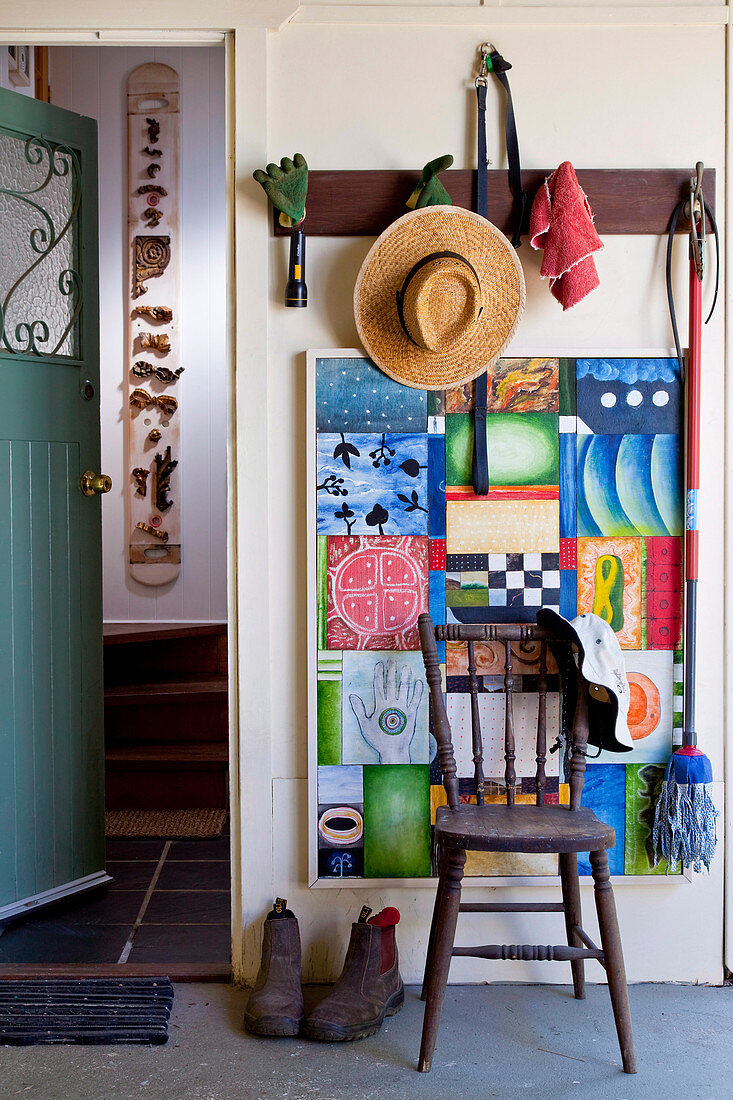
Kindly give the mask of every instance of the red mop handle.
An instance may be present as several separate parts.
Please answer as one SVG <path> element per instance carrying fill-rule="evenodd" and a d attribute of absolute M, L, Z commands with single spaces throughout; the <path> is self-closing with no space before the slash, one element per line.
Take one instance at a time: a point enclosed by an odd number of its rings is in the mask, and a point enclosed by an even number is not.
<path fill-rule="evenodd" d="M 687 374 L 687 479 L 686 502 L 686 580 L 698 580 L 698 503 L 700 435 L 700 401 L 702 306 L 702 283 L 697 274 L 694 258 L 690 258 L 689 309 L 689 356 Z"/>

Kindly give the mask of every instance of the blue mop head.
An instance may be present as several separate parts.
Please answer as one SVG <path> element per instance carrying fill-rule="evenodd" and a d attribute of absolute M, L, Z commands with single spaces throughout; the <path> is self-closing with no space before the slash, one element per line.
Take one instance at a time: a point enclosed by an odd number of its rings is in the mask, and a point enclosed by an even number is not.
<path fill-rule="evenodd" d="M 694 871 L 701 872 L 703 863 L 708 871 L 717 845 L 716 820 L 718 813 L 713 804 L 709 791 L 709 785 L 712 781 L 712 767 L 709 758 L 695 747 L 683 747 L 673 754 L 669 762 L 656 808 L 653 835 L 655 862 L 664 857 L 668 861 L 667 874 L 678 861 L 686 867 L 693 866 Z"/>

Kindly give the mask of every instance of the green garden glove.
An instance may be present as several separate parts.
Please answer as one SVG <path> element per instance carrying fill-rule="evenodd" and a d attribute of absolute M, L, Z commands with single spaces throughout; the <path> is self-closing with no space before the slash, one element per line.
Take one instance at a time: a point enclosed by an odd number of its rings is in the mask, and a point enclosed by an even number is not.
<path fill-rule="evenodd" d="M 420 182 L 407 201 L 406 205 L 411 209 L 420 208 L 437 205 L 452 205 L 452 199 L 438 178 L 439 173 L 450 167 L 453 163 L 453 156 L 448 154 L 428 162 L 423 169 Z"/>
<path fill-rule="evenodd" d="M 287 157 L 282 158 L 279 168 L 275 163 L 268 164 L 265 171 L 257 170 L 253 173 L 253 177 L 263 188 L 274 207 L 281 212 L 281 225 L 296 225 L 303 220 L 308 184 L 308 166 L 303 155 L 297 152 L 292 160 Z"/>

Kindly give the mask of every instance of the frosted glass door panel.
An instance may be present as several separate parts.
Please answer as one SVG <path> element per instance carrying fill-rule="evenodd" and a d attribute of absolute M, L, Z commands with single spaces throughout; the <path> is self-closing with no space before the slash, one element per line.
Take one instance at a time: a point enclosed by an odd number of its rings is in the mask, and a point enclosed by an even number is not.
<path fill-rule="evenodd" d="M 30 354 L 79 358 L 78 320 L 82 303 L 82 290 L 78 259 L 78 214 L 80 203 L 80 177 L 78 157 L 75 151 L 39 137 L 22 136 L 0 129 L 0 252 L 0 352 L 7 354 Z"/>

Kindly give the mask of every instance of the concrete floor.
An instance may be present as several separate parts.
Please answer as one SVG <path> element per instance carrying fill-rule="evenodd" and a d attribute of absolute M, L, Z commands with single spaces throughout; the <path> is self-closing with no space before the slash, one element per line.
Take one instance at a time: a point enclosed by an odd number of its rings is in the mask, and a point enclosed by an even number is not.
<path fill-rule="evenodd" d="M 634 1078 L 622 1074 L 608 995 L 604 986 L 589 986 L 585 1003 L 574 1002 L 567 987 L 507 985 L 450 987 L 448 991 L 432 1074 L 419 1076 L 415 1070 L 423 1010 L 413 987 L 401 1012 L 387 1021 L 381 1033 L 362 1042 L 327 1045 L 292 1039 L 270 1040 L 247 1036 L 240 1027 L 246 993 L 224 985 L 177 985 L 168 1045 L 161 1047 L 45 1047 L 0 1049 L 1 1097 L 26 1097 L 32 1100 L 364 1100 L 404 1097 L 435 1100 L 524 1096 L 589 1098 L 607 1100 L 662 1097 L 667 1100 L 726 1100 L 733 1095 L 733 988 L 640 984 L 629 988 L 640 1072 Z"/>

